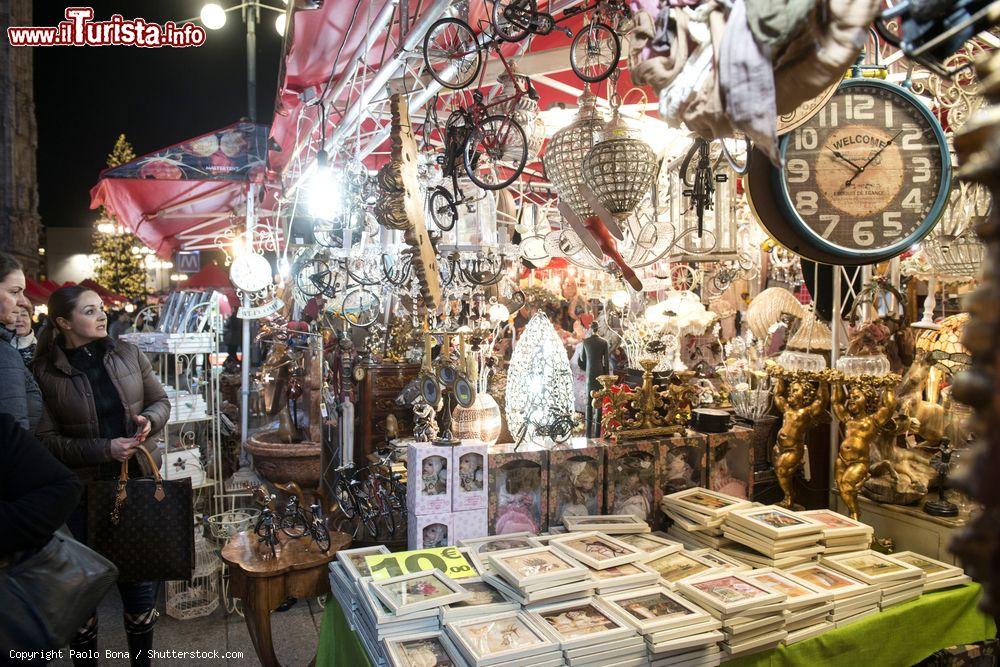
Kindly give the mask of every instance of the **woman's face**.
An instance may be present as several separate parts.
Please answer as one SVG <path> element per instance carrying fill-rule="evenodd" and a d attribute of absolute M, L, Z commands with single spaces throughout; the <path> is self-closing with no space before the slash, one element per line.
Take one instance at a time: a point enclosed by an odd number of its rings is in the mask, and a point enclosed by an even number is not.
<path fill-rule="evenodd" d="M 31 320 L 30 311 L 20 306 L 16 311 L 14 323 L 16 336 L 26 336 L 31 330 Z"/>
<path fill-rule="evenodd" d="M 25 287 L 25 277 L 23 271 L 18 269 L 10 271 L 0 283 L 0 325 L 13 325 L 19 307 L 31 308 L 24 293 Z"/>
<path fill-rule="evenodd" d="M 71 315 L 70 319 L 59 317 L 57 323 L 63 333 L 73 342 L 80 344 L 107 337 L 107 317 L 103 307 L 103 303 L 99 295 L 91 290 L 81 294 Z"/>

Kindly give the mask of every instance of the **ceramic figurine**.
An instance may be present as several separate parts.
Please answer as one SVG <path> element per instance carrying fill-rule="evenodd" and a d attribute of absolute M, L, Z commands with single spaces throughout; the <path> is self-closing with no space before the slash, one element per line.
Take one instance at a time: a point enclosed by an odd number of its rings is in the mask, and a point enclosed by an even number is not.
<path fill-rule="evenodd" d="M 414 422 L 413 435 L 416 442 L 430 442 L 436 439 L 439 433 L 439 428 L 436 419 L 436 414 L 434 408 L 425 402 L 422 396 L 417 396 L 414 400 L 412 406 L 414 417 Z"/>

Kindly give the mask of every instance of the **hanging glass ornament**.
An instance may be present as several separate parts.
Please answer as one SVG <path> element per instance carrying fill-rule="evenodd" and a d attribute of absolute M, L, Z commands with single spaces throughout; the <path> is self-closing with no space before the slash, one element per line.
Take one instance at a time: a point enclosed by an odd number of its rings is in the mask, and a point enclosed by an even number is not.
<path fill-rule="evenodd" d="M 508 371 L 505 412 L 509 429 L 516 440 L 524 427 L 524 439 L 530 441 L 535 438 L 538 426 L 551 423 L 555 417 L 573 413 L 573 380 L 568 358 L 564 345 L 546 315 L 539 311 L 528 323 L 514 349 Z"/>
<path fill-rule="evenodd" d="M 565 203 L 582 219 L 592 216 L 593 211 L 580 191 L 579 187 L 584 181 L 582 167 L 584 159 L 594 145 L 596 136 L 604 126 L 604 119 L 597 111 L 597 99 L 587 86 L 578 101 L 579 110 L 573 122 L 555 133 L 550 140 L 543 159 L 546 174 L 561 201 Z"/>
<path fill-rule="evenodd" d="M 602 205 L 618 218 L 623 219 L 632 214 L 649 192 L 658 173 L 659 165 L 656 155 L 650 146 L 636 136 L 636 132 L 622 119 L 614 95 L 612 99 L 613 109 L 612 119 L 601 129 L 598 141 L 584 157 L 582 167 L 583 177 Z"/>

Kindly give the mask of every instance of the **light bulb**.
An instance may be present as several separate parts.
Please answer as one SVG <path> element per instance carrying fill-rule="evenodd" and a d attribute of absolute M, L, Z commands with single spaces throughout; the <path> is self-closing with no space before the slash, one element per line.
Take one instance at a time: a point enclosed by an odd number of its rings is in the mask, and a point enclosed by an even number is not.
<path fill-rule="evenodd" d="M 618 290 L 611 294 L 611 301 L 614 306 L 619 309 L 622 309 L 627 306 L 630 301 L 629 294 L 624 290 Z"/>
<path fill-rule="evenodd" d="M 225 26 L 227 18 L 225 10 L 219 5 L 215 3 L 208 3 L 201 8 L 200 17 L 201 21 L 205 27 L 211 30 L 218 30 Z"/>
<path fill-rule="evenodd" d="M 275 24 L 275 29 L 279 35 L 284 36 L 286 28 L 287 20 L 286 14 L 282 13 L 276 17 Z"/>
<path fill-rule="evenodd" d="M 134 312 L 135 310 L 135 305 L 131 303 L 127 303 L 124 307 L 125 312 L 130 313 Z"/>
<path fill-rule="evenodd" d="M 137 246 L 133 246 L 131 249 L 131 253 L 136 255 L 140 253 L 140 248 Z"/>
<path fill-rule="evenodd" d="M 316 169 L 311 178 L 308 189 L 308 201 L 310 214 L 315 218 L 326 220 L 333 220 L 339 214 L 342 204 L 342 188 L 338 176 L 328 164 L 328 157 L 325 150 L 320 150 L 317 155 Z"/>
<path fill-rule="evenodd" d="M 113 224 L 108 222 L 104 222 L 97 225 L 97 232 L 105 234 L 109 234 L 114 233 L 115 229 Z"/>
<path fill-rule="evenodd" d="M 489 317 L 491 321 L 497 323 L 506 321 L 509 319 L 510 313 L 509 309 L 504 304 L 496 303 L 491 305 L 488 312 Z"/>

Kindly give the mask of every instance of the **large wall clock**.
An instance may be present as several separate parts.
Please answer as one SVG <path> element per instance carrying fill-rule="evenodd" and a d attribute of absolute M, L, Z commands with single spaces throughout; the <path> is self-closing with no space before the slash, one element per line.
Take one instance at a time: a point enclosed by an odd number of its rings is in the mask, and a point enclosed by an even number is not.
<path fill-rule="evenodd" d="M 933 114 L 908 90 L 879 80 L 853 79 L 844 82 L 817 114 L 782 138 L 779 147 L 783 167 L 778 170 L 759 154 L 752 156 L 748 185 L 751 201 L 762 222 L 778 241 L 803 256 L 823 263 L 848 265 L 873 264 L 901 254 L 930 231 L 946 204 L 951 185 L 951 164 L 946 137 Z"/>

